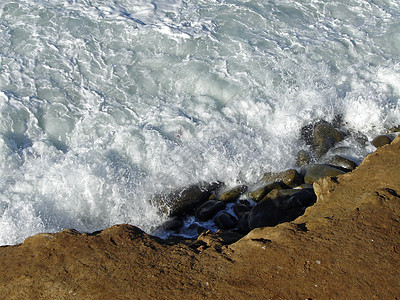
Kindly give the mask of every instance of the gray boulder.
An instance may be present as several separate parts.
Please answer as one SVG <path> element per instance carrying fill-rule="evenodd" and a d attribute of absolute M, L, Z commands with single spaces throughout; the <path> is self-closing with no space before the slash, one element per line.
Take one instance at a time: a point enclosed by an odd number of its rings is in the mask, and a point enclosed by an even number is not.
<path fill-rule="evenodd" d="M 376 137 L 371 141 L 371 144 L 377 148 L 378 148 L 391 143 L 392 139 L 389 136 L 385 135 L 380 135 Z"/>
<path fill-rule="evenodd" d="M 268 184 L 261 187 L 253 191 L 248 193 L 248 196 L 256 202 L 258 202 L 264 198 L 268 193 L 275 189 L 279 190 L 287 188 L 287 186 L 282 182 L 274 182 L 269 184 Z"/>
<path fill-rule="evenodd" d="M 262 181 L 266 182 L 267 183 L 280 182 L 284 183 L 287 187 L 295 187 L 300 185 L 304 183 L 303 178 L 295 169 L 291 169 L 276 173 L 265 173 L 262 179 Z"/>
<path fill-rule="evenodd" d="M 296 218 L 304 213 L 304 208 L 314 203 L 316 197 L 312 190 L 306 189 L 292 189 L 288 190 L 275 190 L 270 193 L 250 211 L 248 218 L 248 223 L 250 230 L 258 227 L 275 226 L 280 223 L 294 220 Z"/>
<path fill-rule="evenodd" d="M 157 195 L 153 196 L 150 202 L 159 209 L 160 214 L 167 214 L 171 217 L 181 217 L 192 213 L 194 209 L 203 203 L 208 200 L 213 191 L 217 190 L 218 188 L 222 186 L 222 182 L 217 182 L 209 183 L 203 182 L 198 184 L 192 185 L 176 191 L 170 193 Z"/>
<path fill-rule="evenodd" d="M 197 208 L 196 213 L 196 219 L 200 221 L 206 221 L 210 219 L 214 216 L 220 211 L 226 208 L 226 204 L 220 201 L 216 200 L 209 200 L 207 201 Z"/>
<path fill-rule="evenodd" d="M 221 194 L 218 198 L 218 200 L 226 203 L 233 202 L 237 200 L 241 195 L 247 191 L 248 187 L 245 185 L 240 185 Z"/>
<path fill-rule="evenodd" d="M 233 206 L 233 210 L 236 216 L 239 218 L 245 213 L 251 210 L 251 208 L 250 204 L 247 200 L 243 200 L 241 201 L 240 201 Z"/>
<path fill-rule="evenodd" d="M 250 229 L 249 225 L 248 220 L 250 213 L 251 212 L 246 212 L 242 214 L 238 221 L 237 225 L 237 229 L 239 233 L 245 234 L 249 232 L 250 230 Z"/>
<path fill-rule="evenodd" d="M 313 133 L 313 144 L 315 156 L 318 158 L 322 157 L 323 155 L 327 153 L 329 149 L 333 147 L 336 143 L 342 141 L 344 138 L 343 134 L 339 130 L 335 129 L 332 125 L 327 122 L 320 122 L 315 125 Z"/>
<path fill-rule="evenodd" d="M 354 170 L 358 165 L 353 161 L 349 159 L 343 157 L 339 155 L 335 155 L 327 159 L 326 162 L 331 165 L 343 168 L 350 170 Z"/>
<path fill-rule="evenodd" d="M 272 226 L 276 226 L 284 216 L 283 211 L 279 209 L 271 199 L 259 202 L 250 212 L 248 218 L 248 223 L 250 230 L 260 227 Z"/>
<path fill-rule="evenodd" d="M 340 169 L 337 167 L 327 164 L 313 164 L 308 167 L 304 178 L 306 184 L 312 184 L 319 179 L 327 176 L 334 177 L 345 173 L 345 171 Z"/>
<path fill-rule="evenodd" d="M 237 223 L 237 221 L 233 216 L 226 212 L 222 212 L 216 216 L 214 220 L 215 225 L 220 229 L 232 229 L 236 227 Z"/>
<path fill-rule="evenodd" d="M 182 220 L 180 219 L 174 218 L 166 221 L 161 225 L 164 230 L 173 231 L 177 231 L 183 224 Z"/>

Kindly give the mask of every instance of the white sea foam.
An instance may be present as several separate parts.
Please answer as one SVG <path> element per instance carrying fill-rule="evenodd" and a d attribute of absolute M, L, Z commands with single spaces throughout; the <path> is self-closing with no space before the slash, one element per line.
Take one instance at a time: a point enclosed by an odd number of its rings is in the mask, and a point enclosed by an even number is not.
<path fill-rule="evenodd" d="M 0 244 L 15 244 L 38 232 L 75 228 L 81 231 L 94 231 L 118 223 L 127 222 L 150 231 L 164 219 L 147 201 L 152 194 L 205 180 L 221 180 L 230 185 L 255 182 L 265 171 L 285 169 L 294 165 L 297 150 L 305 146 L 299 139 L 300 128 L 316 119 L 331 120 L 339 114 L 350 131 L 363 133 L 370 138 L 399 123 L 400 71 L 399 19 L 400 5 L 397 1 L 245 1 L 227 0 L 215 1 L 149 0 L 89 1 L 10 0 L 0 4 Z M 351 136 L 339 146 L 347 151 L 343 154 L 359 161 L 372 148 L 362 147 Z"/>

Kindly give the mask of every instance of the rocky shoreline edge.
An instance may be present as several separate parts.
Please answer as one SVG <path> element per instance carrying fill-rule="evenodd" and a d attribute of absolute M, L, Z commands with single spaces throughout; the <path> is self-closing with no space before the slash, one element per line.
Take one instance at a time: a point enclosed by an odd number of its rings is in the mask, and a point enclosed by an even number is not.
<path fill-rule="evenodd" d="M 24 244 L 0 247 L 0 289 L 2 297 L 9 299 L 25 298 L 60 299 L 78 298 L 83 299 L 172 299 L 185 298 L 198 299 L 231 297 L 235 299 L 256 298 L 286 299 L 291 298 L 313 299 L 317 298 L 377 298 L 392 299 L 400 296 L 400 179 L 400 135 L 390 143 L 380 147 L 366 158 L 355 170 L 344 174 L 322 177 L 313 183 L 314 199 L 299 217 L 284 222 L 280 219 L 269 227 L 257 226 L 247 233 L 221 231 L 214 233 L 204 230 L 196 240 L 163 240 L 147 234 L 134 226 L 126 225 L 117 225 L 102 231 L 88 234 L 67 230 L 54 234 L 38 234 L 25 240 Z M 298 198 L 288 201 L 294 194 L 286 196 L 275 202 L 269 198 L 258 203 L 271 203 L 278 209 L 288 211 L 273 203 L 302 202 Z"/>
<path fill-rule="evenodd" d="M 340 125 L 340 118 L 333 122 L 322 120 L 303 126 L 300 132 L 300 138 L 309 150 L 298 150 L 296 169 L 289 169 L 278 173 L 266 172 L 257 183 L 250 186 L 243 184 L 228 188 L 221 182 L 203 182 L 182 188 L 169 193 L 154 195 L 150 201 L 159 211 L 160 215 L 168 215 L 169 219 L 152 233 L 158 236 L 172 238 L 196 238 L 202 233 L 210 229 L 215 232 L 218 230 L 236 237 L 244 236 L 255 228 L 270 226 L 275 226 L 281 223 L 292 221 L 304 214 L 306 208 L 314 204 L 316 200 L 313 183 L 326 176 L 334 177 L 353 171 L 358 165 L 357 161 L 350 159 L 345 155 L 335 154 L 336 150 L 342 148 L 339 143 L 352 134 Z M 391 143 L 395 135 L 393 133 L 376 136 L 370 143 L 367 137 L 357 132 L 356 137 L 357 142 L 365 148 L 368 141 L 373 147 L 378 148 Z"/>

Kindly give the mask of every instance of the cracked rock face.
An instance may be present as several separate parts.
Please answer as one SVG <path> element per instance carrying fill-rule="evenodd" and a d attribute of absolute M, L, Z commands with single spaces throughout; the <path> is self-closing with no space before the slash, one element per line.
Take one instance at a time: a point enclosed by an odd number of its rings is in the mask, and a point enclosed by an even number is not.
<path fill-rule="evenodd" d="M 102 231 L 84 235 L 74 230 L 67 230 L 54 234 L 39 234 L 26 239 L 22 245 L 0 247 L 0 294 L 7 299 L 166 299 L 189 298 L 196 299 L 229 297 L 239 299 L 249 298 L 318 299 L 330 298 L 345 299 L 392 299 L 400 296 L 400 138 L 398 137 L 389 145 L 383 146 L 365 158 L 364 162 L 352 172 L 334 177 L 326 177 L 316 181 L 313 185 L 317 197 L 316 204 L 307 208 L 303 215 L 291 221 L 272 227 L 256 228 L 242 238 L 240 234 L 204 232 L 195 240 L 164 241 L 148 235 L 139 229 L 129 225 L 117 225 Z"/>

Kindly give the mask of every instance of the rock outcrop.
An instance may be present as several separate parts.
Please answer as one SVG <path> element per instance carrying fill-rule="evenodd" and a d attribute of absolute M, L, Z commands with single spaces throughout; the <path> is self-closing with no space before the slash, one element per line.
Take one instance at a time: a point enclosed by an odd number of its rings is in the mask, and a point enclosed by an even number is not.
<path fill-rule="evenodd" d="M 394 299 L 400 296 L 400 136 L 391 143 L 381 147 L 367 157 L 354 171 L 335 177 L 323 177 L 313 184 L 317 199 L 315 204 L 307 208 L 305 214 L 290 222 L 282 223 L 274 227 L 256 228 L 242 238 L 240 234 L 230 232 L 202 233 L 197 240 L 164 241 L 149 235 L 130 225 L 117 225 L 100 232 L 85 234 L 72 230 L 67 230 L 54 234 L 39 234 L 26 239 L 22 245 L 0 247 L 0 296 L 6 299 L 185 299 L 223 298 L 246 299 L 280 298 L 285 299 L 379 299 Z"/>

